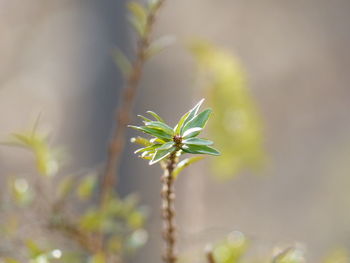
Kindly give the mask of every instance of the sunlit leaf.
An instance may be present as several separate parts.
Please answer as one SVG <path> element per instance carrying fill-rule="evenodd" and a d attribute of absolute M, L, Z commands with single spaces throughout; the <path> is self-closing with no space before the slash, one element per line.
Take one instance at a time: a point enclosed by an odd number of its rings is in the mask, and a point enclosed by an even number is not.
<path fill-rule="evenodd" d="M 133 153 L 136 153 L 134 154 L 143 152 L 148 151 L 153 151 L 157 149 L 162 145 L 160 144 L 155 144 L 150 146 L 142 148 L 141 148 L 137 150 Z"/>
<path fill-rule="evenodd" d="M 182 148 L 183 151 L 187 153 L 198 154 L 206 154 L 213 155 L 217 156 L 221 154 L 215 149 L 211 147 L 204 145 L 184 145 Z"/>
<path fill-rule="evenodd" d="M 184 145 L 185 144 L 194 145 L 212 145 L 213 143 L 214 142 L 205 139 L 195 138 L 191 138 L 183 140 Z"/>
<path fill-rule="evenodd" d="M 194 118 L 197 114 L 199 109 L 203 103 L 204 101 L 204 99 L 203 99 L 199 101 L 188 113 L 186 118 L 184 119 L 183 124 L 181 130 L 181 132 L 179 133 L 183 134 L 183 128 L 187 123 L 188 122 Z"/>
<path fill-rule="evenodd" d="M 150 122 L 153 120 L 149 120 L 151 119 L 145 117 L 141 115 L 136 115 L 139 117 L 143 119 L 145 123 L 146 122 Z"/>
<path fill-rule="evenodd" d="M 144 124 L 148 127 L 157 129 L 161 130 L 170 135 L 173 136 L 174 132 L 172 128 L 166 124 L 162 122 L 158 121 L 150 121 L 152 122 L 147 122 Z"/>
<path fill-rule="evenodd" d="M 148 111 L 146 112 L 155 118 L 155 119 L 161 122 L 166 123 L 164 121 L 159 115 L 152 111 Z"/>
<path fill-rule="evenodd" d="M 192 119 L 187 122 L 184 126 L 182 131 L 183 131 L 184 134 L 188 129 L 200 127 L 198 128 L 204 128 L 204 127 L 207 122 L 212 111 L 211 109 L 207 109 L 196 116 Z"/>
<path fill-rule="evenodd" d="M 164 144 L 160 147 L 156 150 L 166 150 L 170 148 L 175 144 L 173 143 L 175 142 L 171 141 L 169 142 L 168 142 Z"/>
<path fill-rule="evenodd" d="M 201 130 L 202 132 L 202 128 L 198 127 L 194 127 L 196 128 L 191 128 L 187 130 L 183 133 L 183 138 L 189 138 L 197 136 L 200 132 Z"/>
<path fill-rule="evenodd" d="M 192 164 L 201 160 L 205 157 L 202 156 L 197 156 L 193 157 L 187 158 L 179 162 L 173 172 L 173 177 L 176 178 L 184 169 L 185 168 Z"/>
<path fill-rule="evenodd" d="M 164 150 L 157 151 L 152 159 L 149 164 L 152 165 L 162 160 L 171 154 L 175 149 L 175 147 L 171 147 L 171 148 Z"/>
<path fill-rule="evenodd" d="M 190 113 L 191 112 L 188 112 L 182 116 L 179 121 L 174 130 L 176 131 L 174 132 L 178 135 L 180 135 L 181 131 L 181 130 L 183 127 L 183 125 L 185 121 Z"/>
<path fill-rule="evenodd" d="M 172 136 L 168 134 L 161 130 L 155 128 L 151 128 L 144 126 L 141 127 L 129 125 L 128 127 L 138 130 L 139 130 L 145 133 L 159 138 L 163 140 L 168 141 L 172 139 Z"/>
<path fill-rule="evenodd" d="M 147 139 L 139 136 L 137 137 L 132 138 L 129 140 L 133 143 L 134 143 L 145 146 L 149 146 L 154 142 L 151 142 Z"/>

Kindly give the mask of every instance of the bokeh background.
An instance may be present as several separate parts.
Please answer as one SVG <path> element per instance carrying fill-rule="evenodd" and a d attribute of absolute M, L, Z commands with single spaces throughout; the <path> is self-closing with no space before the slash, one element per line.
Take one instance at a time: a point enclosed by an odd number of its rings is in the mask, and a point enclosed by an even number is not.
<path fill-rule="evenodd" d="M 139 113 L 149 109 L 157 111 L 172 123 L 199 98 L 201 92 L 194 84 L 194 62 L 184 46 L 189 39 L 199 36 L 225 48 L 239 59 L 247 74 L 249 87 L 264 124 L 264 144 L 268 157 L 266 168 L 257 174 L 242 172 L 232 180 L 223 183 L 211 176 L 204 164 L 189 169 L 177 184 L 178 225 L 181 233 L 180 248 L 187 255 L 198 252 L 208 241 L 221 239 L 228 231 L 240 230 L 253 241 L 257 254 L 275 244 L 289 244 L 298 241 L 306 246 L 308 258 L 314 263 L 335 247 L 350 248 L 350 176 L 350 131 L 349 106 L 350 100 L 350 54 L 348 49 L 350 45 L 350 2 L 346 0 L 245 1 L 241 0 L 179 0 L 167 2 L 158 20 L 155 35 L 170 34 L 177 36 L 177 43 L 147 64 L 136 106 L 135 112 Z M 41 124 L 52 132 L 55 143 L 64 146 L 70 154 L 69 170 L 100 166 L 106 156 L 106 149 L 113 122 L 113 110 L 117 105 L 122 84 L 122 78 L 112 59 L 111 50 L 117 45 L 128 54 L 132 54 L 134 36 L 126 21 L 125 2 L 120 0 L 49 0 L 1 0 L 0 5 L 0 135 L 3 140 L 11 132 L 28 128 L 38 114 L 42 114 Z M 149 242 L 134 262 L 160 262 L 158 252 L 161 245 L 159 230 L 159 167 L 150 167 L 132 154 L 134 147 L 129 144 L 124 156 L 119 191 L 123 195 L 133 191 L 139 192 L 143 202 L 149 205 L 151 213 Z M 25 154 L 19 155 L 17 151 L 0 148 L 0 170 L 2 178 L 30 168 L 32 164 Z"/>

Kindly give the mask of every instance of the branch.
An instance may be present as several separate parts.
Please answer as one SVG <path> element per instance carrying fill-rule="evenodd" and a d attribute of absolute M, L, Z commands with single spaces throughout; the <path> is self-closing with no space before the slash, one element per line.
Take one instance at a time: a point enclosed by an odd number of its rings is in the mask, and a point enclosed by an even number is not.
<path fill-rule="evenodd" d="M 208 245 L 205 252 L 206 253 L 207 263 L 216 263 L 216 261 L 213 254 L 213 249 L 211 245 Z"/>
<path fill-rule="evenodd" d="M 175 213 L 174 206 L 175 195 L 174 188 L 174 181 L 173 172 L 177 163 L 176 150 L 170 156 L 167 164 L 164 170 L 164 173 L 162 177 L 162 188 L 161 192 L 162 202 L 162 207 L 163 231 L 163 238 L 165 242 L 165 250 L 163 255 L 163 259 L 165 263 L 175 263 L 177 260 L 175 249 L 176 239 Z"/>
<path fill-rule="evenodd" d="M 126 127 L 131 118 L 131 114 L 141 78 L 144 65 L 147 59 L 147 54 L 150 44 L 150 38 L 158 11 L 166 0 L 160 0 L 152 7 L 147 16 L 145 28 L 145 33 L 139 38 L 137 46 L 136 57 L 132 65 L 131 71 L 127 77 L 126 84 L 122 94 L 121 106 L 116 111 L 115 117 L 116 127 L 108 148 L 108 153 L 104 176 L 101 187 L 101 200 L 102 204 L 106 202 L 117 184 L 118 174 L 118 169 L 125 144 L 125 135 Z"/>

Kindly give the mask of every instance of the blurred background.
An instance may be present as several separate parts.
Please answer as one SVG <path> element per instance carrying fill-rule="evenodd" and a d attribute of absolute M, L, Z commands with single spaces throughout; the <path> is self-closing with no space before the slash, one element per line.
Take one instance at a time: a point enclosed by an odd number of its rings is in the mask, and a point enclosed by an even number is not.
<path fill-rule="evenodd" d="M 350 176 L 350 114 L 350 90 L 348 86 L 350 79 L 350 17 L 350 2 L 346 0 L 245 1 L 241 0 L 179 0 L 166 2 L 157 22 L 155 35 L 169 34 L 176 35 L 177 43 L 147 63 L 134 113 L 140 114 L 148 110 L 155 110 L 173 125 L 180 116 L 205 94 L 195 82 L 195 63 L 185 46 L 192 37 L 201 37 L 223 48 L 238 59 L 247 76 L 249 89 L 263 124 L 263 143 L 267 158 L 265 168 L 258 172 L 240 172 L 231 180 L 222 182 L 210 173 L 204 162 L 188 169 L 177 183 L 178 226 L 181 234 L 179 249 L 189 256 L 200 251 L 206 242 L 218 240 L 230 231 L 239 230 L 251 239 L 258 254 L 276 244 L 292 244 L 296 241 L 305 244 L 310 262 L 316 262 L 333 248 L 342 247 L 350 249 Z M 126 21 L 125 1 L 119 0 L 32 0 L 23 2 L 18 0 L 0 0 L 0 7 L 0 139 L 5 140 L 10 132 L 28 129 L 41 111 L 40 124 L 50 130 L 55 144 L 63 146 L 70 156 L 67 172 L 101 166 L 106 157 L 106 148 L 113 124 L 113 112 L 119 101 L 119 93 L 123 85 L 122 77 L 115 65 L 110 51 L 116 46 L 131 56 L 134 46 L 134 35 Z M 139 192 L 142 202 L 150 207 L 151 217 L 147 227 L 150 233 L 149 241 L 133 262 L 161 262 L 158 253 L 161 245 L 158 210 L 159 205 L 160 169 L 156 166 L 148 167 L 147 163 L 133 155 L 134 147 L 128 143 L 122 162 L 119 190 L 122 196 L 133 191 Z M 12 149 L 0 148 L 0 179 L 32 169 L 32 162 L 27 155 Z"/>

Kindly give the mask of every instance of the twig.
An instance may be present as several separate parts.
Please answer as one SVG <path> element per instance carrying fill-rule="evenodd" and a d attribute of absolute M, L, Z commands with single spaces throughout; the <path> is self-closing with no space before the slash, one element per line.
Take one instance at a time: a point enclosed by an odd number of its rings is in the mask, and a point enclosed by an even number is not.
<path fill-rule="evenodd" d="M 207 261 L 209 263 L 216 263 L 213 253 L 212 245 L 211 247 L 209 244 L 206 248 L 206 252 L 205 250 Z"/>
<path fill-rule="evenodd" d="M 117 184 L 118 174 L 118 168 L 125 143 L 125 133 L 126 127 L 131 118 L 131 114 L 136 95 L 139 85 L 140 80 L 142 75 L 143 67 L 147 59 L 147 52 L 150 45 L 150 36 L 152 32 L 157 13 L 165 1 L 166 0 L 159 0 L 149 12 L 146 20 L 145 33 L 139 38 L 136 53 L 136 57 L 132 65 L 131 71 L 127 77 L 126 86 L 122 94 L 121 106 L 117 110 L 115 116 L 116 127 L 108 148 L 108 153 L 104 176 L 101 187 L 101 197 L 102 205 L 106 201 Z"/>
<path fill-rule="evenodd" d="M 161 192 L 162 202 L 162 207 L 163 231 L 163 238 L 165 242 L 165 250 L 163 255 L 163 259 L 165 263 L 175 263 L 177 260 L 176 251 L 175 253 L 176 235 L 175 216 L 174 203 L 175 197 L 174 188 L 174 184 L 173 171 L 177 163 L 176 150 L 170 156 L 164 170 L 164 173 L 162 177 L 162 188 Z"/>
<path fill-rule="evenodd" d="M 271 262 L 272 263 L 278 263 L 280 259 L 281 259 L 287 255 L 288 253 L 294 249 L 294 247 L 289 247 L 281 251 L 274 256 Z"/>
<path fill-rule="evenodd" d="M 62 222 L 58 223 L 52 223 L 48 225 L 49 230 L 50 229 L 59 231 L 63 233 L 68 237 L 75 241 L 83 248 L 91 253 L 96 253 L 101 250 L 100 249 L 99 244 L 98 246 L 91 237 L 79 229 L 73 224 L 66 222 Z"/>

